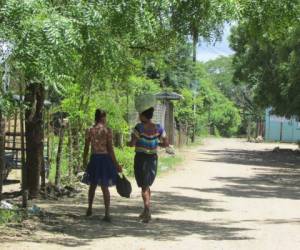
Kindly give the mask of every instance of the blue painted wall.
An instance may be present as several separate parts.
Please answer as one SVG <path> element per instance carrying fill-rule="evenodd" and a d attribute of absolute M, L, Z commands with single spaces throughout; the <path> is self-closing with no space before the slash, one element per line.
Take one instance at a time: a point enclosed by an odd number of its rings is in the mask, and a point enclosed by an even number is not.
<path fill-rule="evenodd" d="M 266 125 L 265 132 L 265 140 L 268 141 L 276 141 L 291 142 L 295 142 L 300 141 L 300 120 L 296 118 L 294 118 L 288 119 L 284 117 L 281 117 L 271 114 L 271 109 L 267 109 L 266 112 L 265 119 L 266 117 L 265 127 Z"/>

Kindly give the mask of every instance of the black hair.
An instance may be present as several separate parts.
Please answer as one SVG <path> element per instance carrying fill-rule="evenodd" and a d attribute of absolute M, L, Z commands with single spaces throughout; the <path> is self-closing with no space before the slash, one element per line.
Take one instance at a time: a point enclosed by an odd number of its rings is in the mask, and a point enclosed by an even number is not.
<path fill-rule="evenodd" d="M 148 119 L 148 120 L 152 119 L 154 111 L 154 108 L 152 107 L 142 112 L 141 115 L 142 115 Z"/>
<path fill-rule="evenodd" d="M 98 109 L 95 111 L 95 123 L 99 123 L 105 116 L 106 118 L 106 112 L 104 110 Z"/>

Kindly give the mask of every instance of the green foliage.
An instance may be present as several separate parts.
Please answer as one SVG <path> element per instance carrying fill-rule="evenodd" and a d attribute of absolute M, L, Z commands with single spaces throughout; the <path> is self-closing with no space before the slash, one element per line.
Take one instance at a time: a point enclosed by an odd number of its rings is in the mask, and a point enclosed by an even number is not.
<path fill-rule="evenodd" d="M 126 147 L 122 147 L 124 148 L 115 148 L 115 151 L 116 157 L 121 165 L 123 166 L 123 170 L 125 174 L 125 175 L 132 176 L 134 175 L 134 165 L 133 167 L 134 161 L 134 148 Z"/>
<path fill-rule="evenodd" d="M 58 146 L 58 142 L 59 138 L 53 134 L 51 136 L 51 144 L 50 148 L 51 150 L 50 155 L 50 159 L 52 159 L 51 163 L 50 161 L 50 165 L 49 178 L 48 176 L 49 181 L 53 183 L 55 182 L 56 166 L 56 159 Z M 68 156 L 68 151 L 67 138 L 65 138 L 63 145 L 61 161 L 61 176 L 63 177 L 68 176 L 69 171 Z"/>
<path fill-rule="evenodd" d="M 299 15 L 300 8 L 298 0 L 284 0 L 280 1 L 274 0 L 262 1 L 254 0 L 244 0 L 237 3 L 238 16 L 241 24 L 245 23 L 249 23 L 249 30 L 254 41 L 258 37 L 262 38 L 267 36 L 274 41 L 281 38 L 285 36 L 287 27 L 288 27 L 293 23 L 297 23 Z"/>
<path fill-rule="evenodd" d="M 6 2 L 4 6 L 0 9 L 0 13 L 2 17 L 0 37 L 11 42 L 14 46 L 11 62 L 14 66 L 14 70 L 18 72 L 22 72 L 25 82 L 30 81 L 40 81 L 47 84 L 52 85 L 57 88 L 61 82 L 60 79 L 63 78 L 65 69 L 62 65 L 68 65 L 73 49 L 77 36 L 77 32 L 73 28 L 71 20 L 58 14 L 46 1 L 19 1 L 11 0 Z"/>
<path fill-rule="evenodd" d="M 231 46 L 237 52 L 233 60 L 235 72 L 235 81 L 245 83 L 253 90 L 255 102 L 259 104 L 261 108 L 272 107 L 277 114 L 289 116 L 294 115 L 299 115 L 300 106 L 299 67 L 300 54 L 299 45 L 299 32 L 300 28 L 298 20 L 300 12 L 300 6 L 299 1 L 281 1 L 279 5 L 277 1 L 272 1 L 262 2 L 256 1 L 252 4 L 249 3 L 245 5 L 245 10 L 251 14 L 241 19 L 240 23 L 234 30 L 231 40 Z"/>
<path fill-rule="evenodd" d="M 128 125 L 125 119 L 126 107 L 124 104 L 115 100 L 114 97 L 106 94 L 102 94 L 104 95 L 98 95 L 96 100 L 95 101 L 95 107 L 99 107 L 107 111 L 108 117 L 107 116 L 108 126 L 110 127 L 115 131 L 123 133 L 128 133 Z"/>
<path fill-rule="evenodd" d="M 210 78 L 215 86 L 229 99 L 240 109 L 241 113 L 242 125 L 240 129 L 239 128 L 239 133 L 244 134 L 246 133 L 247 125 L 250 116 L 252 120 L 261 119 L 264 115 L 264 111 L 258 106 L 254 99 L 253 88 L 242 82 L 237 83 L 233 81 L 234 73 L 234 68 L 232 62 L 232 57 L 222 57 L 205 63 L 205 67 L 207 71 Z"/>
<path fill-rule="evenodd" d="M 145 77 L 141 77 L 133 75 L 128 79 L 128 86 L 132 94 L 132 96 L 135 96 L 145 94 L 154 94 L 160 91 L 160 87 L 157 81 Z"/>
<path fill-rule="evenodd" d="M 209 125 L 217 129 L 221 136 L 230 136 L 234 135 L 237 131 L 241 122 L 239 111 L 235 104 L 231 101 L 213 84 L 209 78 L 207 79 L 204 78 L 201 82 L 202 82 L 200 93 L 202 97 L 204 109 L 206 112 Z"/>
<path fill-rule="evenodd" d="M 68 114 L 70 130 L 75 137 L 73 146 L 74 169 L 80 160 L 84 137 L 84 130 L 94 123 L 94 112 L 98 107 L 108 112 L 108 126 L 112 128 L 115 134 L 128 136 L 130 132 L 129 116 L 134 103 L 135 96 L 146 93 L 155 93 L 163 91 L 175 91 L 183 95 L 184 100 L 175 104 L 175 115 L 178 122 L 188 127 L 190 132 L 193 127 L 199 135 L 204 133 L 210 125 L 216 127 L 222 135 L 231 136 L 239 123 L 238 111 L 228 99 L 217 88 L 209 77 L 204 66 L 194 62 L 191 57 L 200 36 L 207 41 L 213 41 L 220 38 L 224 21 L 231 18 L 233 10 L 233 1 L 216 0 L 194 1 L 170 0 L 152 1 L 124 0 L 94 1 L 75 0 L 67 1 L 48 1 L 44 0 L 28 1 L 7 0 L 0 3 L 0 38 L 14 43 L 14 51 L 10 61 L 13 91 L 18 94 L 28 83 L 42 83 L 53 106 L 52 112 L 63 112 Z M 128 148 L 116 149 L 118 157 L 128 174 L 132 174 L 133 150 Z M 11 99 L 1 96 L 0 101 L 1 107 L 8 111 L 12 105 Z M 67 150 L 65 146 L 62 163 L 62 175 L 67 175 Z M 193 39 L 193 46 L 190 42 L 190 35 Z M 53 167 L 50 175 L 54 176 Z M 58 142 L 54 139 L 54 146 Z"/>
<path fill-rule="evenodd" d="M 213 109 L 212 113 L 211 114 L 211 121 L 212 123 L 217 129 L 222 136 L 230 137 L 236 134 L 238 130 L 241 123 L 241 119 L 239 114 L 239 110 L 236 108 L 232 102 L 223 97 L 220 97 L 217 103 L 213 105 L 212 109 Z"/>
<path fill-rule="evenodd" d="M 6 115 L 7 116 L 12 113 L 12 112 L 15 107 L 14 102 L 11 95 L 6 93 L 7 94 L 2 94 L 1 92 L 0 99 L 0 111 L 1 113 Z"/>
<path fill-rule="evenodd" d="M 235 87 L 236 87 L 233 83 L 233 76 L 234 70 L 232 66 L 232 57 L 223 57 L 223 56 L 213 60 L 209 61 L 204 65 L 206 70 L 209 75 L 210 78 L 216 87 L 218 87 L 228 98 L 232 99 L 232 98 L 235 94 Z"/>
<path fill-rule="evenodd" d="M 190 35 L 195 38 L 200 36 L 209 41 L 219 38 L 222 32 L 221 30 L 225 21 L 231 19 L 233 13 L 233 9 L 232 1 L 222 0 L 189 1 L 176 0 L 172 6 L 172 24 L 176 30 L 185 35 Z"/>
<path fill-rule="evenodd" d="M 180 123 L 185 124 L 189 124 L 191 125 L 194 121 L 194 107 L 193 109 L 194 103 L 196 106 L 196 101 L 194 98 L 192 91 L 191 91 L 187 88 L 185 88 L 181 90 L 181 95 L 183 96 L 183 100 L 179 102 L 175 103 L 175 116 Z"/>
<path fill-rule="evenodd" d="M 196 133 L 199 135 L 207 133 L 209 127 L 216 128 L 215 133 L 219 132 L 223 136 L 233 136 L 237 131 L 241 122 L 239 110 L 232 101 L 231 101 L 219 90 L 214 82 L 213 76 L 207 71 L 203 65 L 199 64 L 197 66 L 197 75 L 199 86 L 199 91 L 196 93 L 187 88 L 182 89 L 181 93 L 184 99 L 181 101 L 175 104 L 175 115 L 178 122 L 182 124 L 187 124 L 191 127 L 196 123 Z"/>
<path fill-rule="evenodd" d="M 116 148 L 115 150 L 116 156 L 119 162 L 123 167 L 124 173 L 129 176 L 134 176 L 134 157 L 135 153 L 133 148 L 125 147 L 121 148 Z M 173 156 L 168 155 L 164 155 L 159 157 L 158 162 L 158 173 L 161 173 L 166 171 L 179 164 L 183 161 L 182 157 L 177 155 Z"/>
<path fill-rule="evenodd" d="M 1 225 L 14 222 L 14 223 L 18 223 L 21 222 L 23 217 L 21 212 L 16 210 L 12 210 L 0 209 L 0 225 Z"/>

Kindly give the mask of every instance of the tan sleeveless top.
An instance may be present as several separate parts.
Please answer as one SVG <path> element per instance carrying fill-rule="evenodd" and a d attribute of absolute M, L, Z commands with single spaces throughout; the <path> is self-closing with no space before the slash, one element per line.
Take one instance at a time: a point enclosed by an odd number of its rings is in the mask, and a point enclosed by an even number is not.
<path fill-rule="evenodd" d="M 88 129 L 87 133 L 87 137 L 91 143 L 91 150 L 92 154 L 103 154 L 108 153 L 108 145 L 111 144 L 112 144 L 112 130 L 104 125 L 102 124 L 98 124 Z"/>

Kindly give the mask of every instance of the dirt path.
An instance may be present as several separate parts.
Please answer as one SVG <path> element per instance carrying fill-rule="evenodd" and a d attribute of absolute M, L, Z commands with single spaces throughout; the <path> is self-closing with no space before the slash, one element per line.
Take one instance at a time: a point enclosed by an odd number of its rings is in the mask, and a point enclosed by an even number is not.
<path fill-rule="evenodd" d="M 277 145 L 271 144 L 258 144 L 248 143 L 235 139 L 208 139 L 204 145 L 186 152 L 187 158 L 183 166 L 178 167 L 177 171 L 158 178 L 153 188 L 153 221 L 147 225 L 138 222 L 136 218 L 141 209 L 141 203 L 138 189 L 134 186 L 133 198 L 129 200 L 119 198 L 113 189 L 112 211 L 114 219 L 113 224 L 106 224 L 100 221 L 103 210 L 100 195 L 96 201 L 95 214 L 91 219 L 86 219 L 83 215 L 85 211 L 85 196 L 76 201 L 69 199 L 53 203 L 47 208 L 52 214 L 51 218 L 45 218 L 43 223 L 39 225 L 33 234 L 27 236 L 21 235 L 19 238 L 1 240 L 1 249 L 60 249 L 72 247 L 80 249 L 120 249 L 124 250 L 173 249 L 247 249 L 251 250 L 300 249 L 300 156 L 288 152 L 278 153 L 270 152 Z M 283 147 L 297 148 L 290 144 Z"/>

